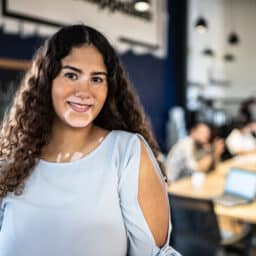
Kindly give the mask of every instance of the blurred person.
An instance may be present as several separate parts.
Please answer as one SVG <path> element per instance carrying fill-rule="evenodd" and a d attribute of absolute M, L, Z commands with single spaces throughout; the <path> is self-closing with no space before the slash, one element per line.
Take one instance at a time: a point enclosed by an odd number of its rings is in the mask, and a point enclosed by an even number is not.
<path fill-rule="evenodd" d="M 73 25 L 61 29 L 49 39 L 37 53 L 32 62 L 32 66 L 16 95 L 9 114 L 5 118 L 0 135 L 0 175 L 0 191 L 2 202 L 3 220 L 0 235 L 0 256 L 26 256 L 30 255 L 43 256 L 74 256 L 95 255 L 118 256 L 124 255 L 133 256 L 180 255 L 169 244 L 170 228 L 168 199 L 162 174 L 156 158 L 158 154 L 157 147 L 136 96 L 115 51 L 108 41 L 101 33 L 90 27 L 82 25 Z"/>
<path fill-rule="evenodd" d="M 240 122 L 236 123 L 234 128 L 227 137 L 225 141 L 225 143 L 229 152 L 234 156 L 235 155 L 241 155 L 253 153 L 256 153 L 256 140 L 254 134 L 256 130 L 256 126 L 254 122 L 247 123 L 249 122 L 246 121 L 238 121 Z"/>
<path fill-rule="evenodd" d="M 191 176 L 195 172 L 201 172 L 205 173 L 215 166 L 219 161 L 224 148 L 223 140 L 219 139 L 215 139 L 211 145 L 210 141 L 211 131 L 209 126 L 204 123 L 197 123 L 191 130 L 189 136 L 179 141 L 174 146 L 170 151 L 167 156 L 166 161 L 166 168 L 168 179 L 171 182 L 187 176 Z"/>

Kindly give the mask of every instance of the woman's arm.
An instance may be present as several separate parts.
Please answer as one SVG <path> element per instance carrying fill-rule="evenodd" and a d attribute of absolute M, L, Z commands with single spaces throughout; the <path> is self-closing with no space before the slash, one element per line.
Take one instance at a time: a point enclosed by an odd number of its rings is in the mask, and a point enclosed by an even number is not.
<path fill-rule="evenodd" d="M 139 172 L 139 179 L 138 200 L 144 216 L 149 227 L 155 240 L 156 246 L 162 247 L 165 243 L 168 236 L 169 214 L 168 198 L 167 197 L 165 187 L 162 181 L 156 171 L 152 161 L 149 156 L 146 148 L 143 142 L 141 142 L 141 154 Z"/>
<path fill-rule="evenodd" d="M 147 256 L 176 256 L 181 255 L 169 246 L 169 237 L 171 229 L 169 207 L 165 185 L 160 169 L 151 149 L 142 136 L 136 134 L 126 146 L 125 160 L 122 163 L 120 178 L 118 187 L 120 198 L 120 204 L 127 233 L 128 241 L 128 251 L 127 255 L 132 256 L 136 256 L 140 255 Z"/>

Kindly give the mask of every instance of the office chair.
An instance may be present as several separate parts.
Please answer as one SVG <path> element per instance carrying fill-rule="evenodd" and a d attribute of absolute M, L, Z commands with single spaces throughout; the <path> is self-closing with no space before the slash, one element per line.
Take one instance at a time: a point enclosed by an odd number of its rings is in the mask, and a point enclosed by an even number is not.
<path fill-rule="evenodd" d="M 231 238 L 224 240 L 222 239 L 216 215 L 214 211 L 214 205 L 212 201 L 213 200 L 197 199 L 173 195 L 169 194 L 169 198 L 171 209 L 171 217 L 173 226 L 170 243 L 184 256 L 192 256 L 205 255 L 210 256 L 219 255 L 219 253 L 227 253 L 231 252 L 237 255 L 246 255 L 244 245 L 250 235 L 251 235 L 249 231 L 243 234 L 232 236 Z"/>

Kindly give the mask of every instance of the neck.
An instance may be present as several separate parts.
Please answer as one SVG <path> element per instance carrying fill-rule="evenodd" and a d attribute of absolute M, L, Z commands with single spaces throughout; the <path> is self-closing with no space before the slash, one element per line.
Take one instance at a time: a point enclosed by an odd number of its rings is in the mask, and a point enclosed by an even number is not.
<path fill-rule="evenodd" d="M 50 153 L 53 154 L 58 154 L 81 152 L 87 143 L 89 142 L 92 135 L 95 129 L 95 125 L 91 124 L 83 128 L 74 128 L 69 126 L 65 124 L 61 121 L 59 120 L 55 120 L 53 124 L 51 135 L 50 143 L 46 146 L 45 151 Z"/>

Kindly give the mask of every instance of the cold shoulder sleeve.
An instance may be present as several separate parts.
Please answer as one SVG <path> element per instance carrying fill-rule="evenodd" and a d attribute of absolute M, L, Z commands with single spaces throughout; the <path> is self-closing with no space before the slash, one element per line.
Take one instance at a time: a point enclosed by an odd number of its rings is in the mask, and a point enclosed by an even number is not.
<path fill-rule="evenodd" d="M 0 233 L 1 231 L 1 230 L 3 219 L 4 212 L 3 199 L 0 199 Z"/>
<path fill-rule="evenodd" d="M 145 143 L 144 144 L 155 168 L 155 170 L 159 175 L 163 183 L 161 171 L 153 154 L 149 146 L 142 136 L 138 134 L 133 134 L 126 146 L 126 153 L 122 160 L 118 190 L 120 199 L 120 203 L 124 221 L 128 238 L 128 256 L 179 256 L 181 255 L 169 246 L 169 241 L 171 229 L 170 216 L 169 221 L 168 235 L 164 245 L 160 249 L 156 244 L 153 236 L 144 216 L 138 201 L 139 175 L 141 151 L 141 143 Z"/>

